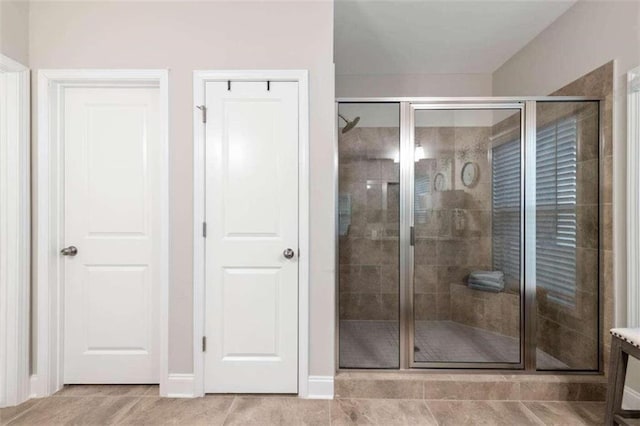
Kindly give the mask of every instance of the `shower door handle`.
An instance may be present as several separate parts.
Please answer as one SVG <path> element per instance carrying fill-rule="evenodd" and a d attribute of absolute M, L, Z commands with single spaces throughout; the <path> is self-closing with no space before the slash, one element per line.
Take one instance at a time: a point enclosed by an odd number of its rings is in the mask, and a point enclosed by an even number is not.
<path fill-rule="evenodd" d="M 289 248 L 288 248 L 283 251 L 283 256 L 287 259 L 291 259 L 294 257 L 295 253 L 293 249 Z"/>

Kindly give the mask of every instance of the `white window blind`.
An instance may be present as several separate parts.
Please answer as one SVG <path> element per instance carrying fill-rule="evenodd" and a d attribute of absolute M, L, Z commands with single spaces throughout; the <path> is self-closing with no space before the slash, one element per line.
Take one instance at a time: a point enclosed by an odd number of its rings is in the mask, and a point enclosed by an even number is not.
<path fill-rule="evenodd" d="M 431 188 L 430 177 L 428 174 L 423 176 L 416 176 L 414 186 L 415 223 L 422 224 L 426 223 L 427 219 L 427 214 L 428 210 L 426 201 L 425 196 L 431 192 Z"/>
<path fill-rule="evenodd" d="M 536 263 L 537 285 L 547 289 L 549 299 L 571 306 L 575 306 L 576 278 L 576 207 L 577 183 L 576 179 L 577 165 L 577 123 L 575 117 L 569 117 L 537 131 L 536 160 Z M 492 180 L 493 188 L 492 204 L 493 250 L 493 269 L 504 271 L 505 277 L 513 281 L 520 280 L 520 140 L 514 140 L 493 148 Z"/>
<path fill-rule="evenodd" d="M 521 201 L 520 184 L 521 160 L 520 139 L 499 145 L 493 148 L 492 154 L 492 237 L 493 269 L 503 271 L 507 283 L 520 281 L 520 205 Z"/>
<path fill-rule="evenodd" d="M 576 248 L 577 158 L 577 122 L 575 117 L 569 117 L 537 131 L 536 160 L 536 264 L 537 285 L 547 289 L 549 298 L 563 304 L 574 305 L 576 288 Z"/>

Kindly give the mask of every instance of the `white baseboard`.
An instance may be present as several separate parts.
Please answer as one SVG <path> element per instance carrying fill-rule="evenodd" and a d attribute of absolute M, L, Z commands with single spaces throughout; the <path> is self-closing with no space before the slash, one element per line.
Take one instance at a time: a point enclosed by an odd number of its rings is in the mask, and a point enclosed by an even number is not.
<path fill-rule="evenodd" d="M 166 384 L 166 389 L 162 392 L 163 396 L 175 398 L 192 398 L 195 396 L 194 387 L 194 374 L 169 374 Z"/>
<path fill-rule="evenodd" d="M 640 392 L 635 390 L 628 386 L 625 386 L 622 405 L 624 409 L 633 409 L 637 410 L 640 409 Z"/>
<path fill-rule="evenodd" d="M 333 399 L 334 395 L 334 376 L 309 376 L 308 381 L 308 394 L 307 398 L 312 399 Z"/>
<path fill-rule="evenodd" d="M 30 375 L 30 394 L 29 398 L 40 398 L 49 396 L 46 384 L 41 376 L 34 374 Z"/>

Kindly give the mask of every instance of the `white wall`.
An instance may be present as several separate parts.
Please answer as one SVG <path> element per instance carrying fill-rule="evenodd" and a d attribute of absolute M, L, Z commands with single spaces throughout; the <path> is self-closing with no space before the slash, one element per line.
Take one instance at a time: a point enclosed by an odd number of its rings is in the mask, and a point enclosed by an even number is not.
<path fill-rule="evenodd" d="M 211 2 L 33 2 L 30 13 L 30 64 L 34 71 L 45 68 L 170 68 L 170 143 L 171 263 L 169 368 L 171 373 L 192 373 L 192 214 L 192 146 L 192 71 L 198 69 L 310 69 L 310 143 L 312 195 L 311 200 L 311 264 L 310 375 L 332 375 L 334 371 L 334 244 L 333 151 L 334 117 L 333 38 L 333 2 Z"/>
<path fill-rule="evenodd" d="M 28 49 L 29 7 L 29 2 L 25 1 L 0 1 L 0 53 L 26 66 L 29 66 Z"/>
<path fill-rule="evenodd" d="M 336 97 L 417 97 L 440 96 L 490 96 L 492 92 L 492 74 L 392 74 L 388 75 L 336 75 Z"/>
<path fill-rule="evenodd" d="M 497 70 L 493 73 L 493 94 L 499 96 L 549 94 L 581 76 L 611 60 L 615 60 L 613 151 L 614 170 L 613 183 L 614 241 L 615 323 L 620 326 L 626 325 L 626 227 L 626 73 L 640 64 L 640 1 L 580 1 L 570 9 Z M 640 388 L 640 371 L 632 368 L 631 381 L 636 389 Z"/>

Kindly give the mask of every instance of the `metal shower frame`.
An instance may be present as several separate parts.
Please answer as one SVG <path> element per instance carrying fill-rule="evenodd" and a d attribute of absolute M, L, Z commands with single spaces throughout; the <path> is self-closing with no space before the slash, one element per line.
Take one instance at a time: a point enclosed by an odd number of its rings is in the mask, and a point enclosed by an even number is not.
<path fill-rule="evenodd" d="M 600 373 L 603 368 L 603 326 L 602 322 L 603 302 L 603 285 L 601 257 L 599 252 L 598 273 L 598 368 L 594 370 L 537 370 L 536 365 L 536 263 L 535 254 L 536 216 L 535 173 L 527 174 L 527 170 L 535 170 L 536 128 L 536 102 L 598 102 L 598 157 L 598 221 L 600 226 L 603 217 L 602 206 L 603 174 L 601 168 L 601 161 L 603 157 L 603 120 L 604 106 L 602 98 L 579 96 L 542 96 L 538 97 L 415 97 L 336 98 L 336 113 L 340 104 L 398 104 L 400 116 L 400 171 L 399 306 L 400 347 L 399 369 L 407 372 L 424 371 L 424 369 L 453 370 L 503 371 L 510 373 L 583 373 L 587 374 Z M 414 224 L 413 194 L 414 190 L 414 128 L 415 112 L 421 110 L 448 110 L 452 109 L 502 109 L 519 110 L 521 115 L 521 199 L 520 270 L 520 361 L 515 363 L 453 362 L 420 362 L 415 360 L 413 352 L 415 324 L 413 319 L 414 248 L 410 243 L 410 229 Z M 339 368 L 339 219 L 338 203 L 339 191 L 339 156 L 338 147 L 339 123 L 336 119 L 334 150 L 335 237 L 335 340 L 336 371 L 352 371 L 365 369 Z M 602 239 L 603 228 L 599 226 L 598 248 Z M 379 371 L 398 371 L 398 369 L 379 368 Z"/>

